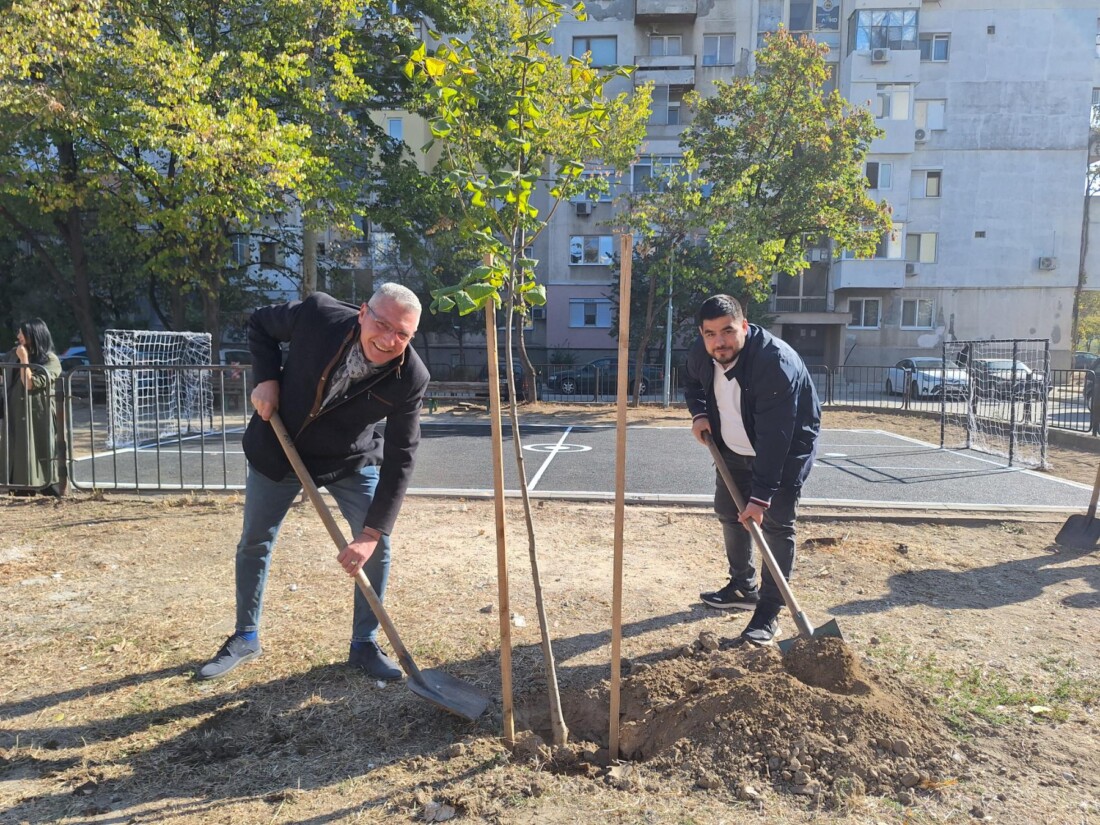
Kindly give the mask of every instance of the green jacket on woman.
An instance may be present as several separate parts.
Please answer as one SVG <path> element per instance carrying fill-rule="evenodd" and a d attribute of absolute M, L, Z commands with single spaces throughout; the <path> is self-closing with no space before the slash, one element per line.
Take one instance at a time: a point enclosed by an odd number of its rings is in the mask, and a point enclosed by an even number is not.
<path fill-rule="evenodd" d="M 0 427 L 0 485 L 30 489 L 39 489 L 58 482 L 55 423 L 56 415 L 55 389 L 62 372 L 60 361 L 54 353 L 50 353 L 45 365 L 31 365 L 32 386 L 29 390 L 24 387 L 17 368 L 8 370 L 8 394 L 5 426 Z M 5 411 L 0 403 L 0 414 Z"/>

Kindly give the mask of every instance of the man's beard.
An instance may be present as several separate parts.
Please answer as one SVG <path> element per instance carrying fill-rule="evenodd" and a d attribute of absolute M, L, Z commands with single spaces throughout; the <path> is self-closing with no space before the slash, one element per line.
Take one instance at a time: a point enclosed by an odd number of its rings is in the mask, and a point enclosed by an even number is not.
<path fill-rule="evenodd" d="M 728 366 L 736 360 L 737 354 L 732 351 L 732 349 L 725 349 L 721 351 L 721 356 L 717 350 L 713 353 L 711 353 L 711 357 L 719 364 L 723 366 Z"/>

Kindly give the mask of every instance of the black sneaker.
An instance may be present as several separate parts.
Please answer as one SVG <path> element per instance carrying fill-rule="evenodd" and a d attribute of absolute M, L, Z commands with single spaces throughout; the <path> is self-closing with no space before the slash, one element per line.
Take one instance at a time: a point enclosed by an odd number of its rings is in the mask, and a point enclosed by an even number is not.
<path fill-rule="evenodd" d="M 749 590 L 737 587 L 732 581 L 718 591 L 700 593 L 700 598 L 706 605 L 718 609 L 729 609 L 754 610 L 759 602 L 759 594 L 757 590 Z"/>
<path fill-rule="evenodd" d="M 201 667 L 195 674 L 195 678 L 199 680 L 207 680 L 221 677 L 235 668 L 239 665 L 261 656 L 262 650 L 259 640 L 248 641 L 235 634 L 227 639 L 213 659 Z"/>
<path fill-rule="evenodd" d="M 747 626 L 742 632 L 740 638 L 754 645 L 763 646 L 772 644 L 779 631 L 778 608 L 770 604 L 758 606 Z"/>
<path fill-rule="evenodd" d="M 376 642 L 365 642 L 356 647 L 351 647 L 349 651 L 348 665 L 361 670 L 374 679 L 384 681 L 395 681 L 402 678 L 402 673 L 395 661 L 384 653 Z"/>

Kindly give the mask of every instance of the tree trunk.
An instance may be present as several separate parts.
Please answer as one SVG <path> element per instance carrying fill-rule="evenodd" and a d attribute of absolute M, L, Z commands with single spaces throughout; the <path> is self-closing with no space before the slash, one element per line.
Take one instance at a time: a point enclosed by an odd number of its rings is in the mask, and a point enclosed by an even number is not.
<path fill-rule="evenodd" d="M 525 338 L 523 334 L 524 324 L 524 317 L 516 312 L 516 326 L 518 338 L 518 345 L 519 355 L 523 372 L 524 388 L 524 398 L 526 402 L 537 402 L 537 382 L 535 378 L 536 373 L 526 348 Z M 510 358 L 506 368 L 512 369 Z"/>
<path fill-rule="evenodd" d="M 303 227 L 302 237 L 301 282 L 300 296 L 303 300 L 317 290 L 317 241 L 319 233 L 314 229 Z"/>

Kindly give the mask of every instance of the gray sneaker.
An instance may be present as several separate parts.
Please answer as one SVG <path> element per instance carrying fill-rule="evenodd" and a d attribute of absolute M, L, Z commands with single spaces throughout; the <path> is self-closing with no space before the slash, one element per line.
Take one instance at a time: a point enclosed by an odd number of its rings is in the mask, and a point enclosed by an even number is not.
<path fill-rule="evenodd" d="M 778 615 L 780 611 L 780 606 L 768 603 L 762 603 L 757 607 L 746 628 L 742 632 L 739 638 L 756 646 L 764 646 L 772 644 L 779 631 Z"/>
<path fill-rule="evenodd" d="M 195 674 L 195 678 L 199 680 L 208 680 L 220 677 L 231 671 L 239 665 L 261 656 L 262 650 L 259 640 L 248 641 L 235 634 L 227 639 L 213 659 L 202 666 Z"/>

